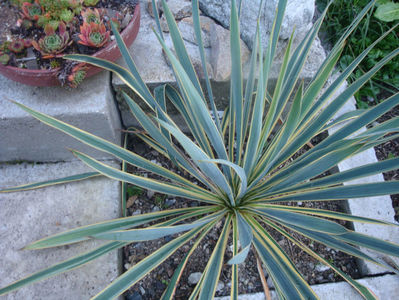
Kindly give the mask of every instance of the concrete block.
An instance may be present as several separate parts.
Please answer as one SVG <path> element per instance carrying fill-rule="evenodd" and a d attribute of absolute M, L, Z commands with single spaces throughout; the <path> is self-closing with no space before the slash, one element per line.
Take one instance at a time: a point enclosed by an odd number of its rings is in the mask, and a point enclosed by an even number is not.
<path fill-rule="evenodd" d="M 100 178 L 24 192 L 0 194 L 0 286 L 3 287 L 28 275 L 59 262 L 95 248 L 105 242 L 87 242 L 44 250 L 29 251 L 20 249 L 34 241 L 48 236 L 81 226 L 116 218 L 120 216 L 120 187 L 119 182 L 104 178 Z M 113 251 L 91 263 L 77 269 L 31 285 L 5 296 L 0 296 L 1 300 L 29 299 L 34 300 L 53 300 L 88 299 L 99 292 L 120 274 L 119 265 L 119 251 Z M 0 188 L 13 186 L 86 172 L 90 170 L 80 162 L 75 161 L 70 163 L 44 164 L 25 164 L 10 165 L 4 164 L 0 165 Z M 112 161 L 105 162 L 119 169 L 119 164 Z"/>
<path fill-rule="evenodd" d="M 390 195 L 381 196 L 368 198 L 348 199 L 348 209 L 351 214 L 385 221 L 393 223 L 397 223 L 394 218 L 395 214 Z M 399 228 L 392 226 L 384 226 L 354 222 L 353 225 L 356 232 L 365 234 L 393 242 L 399 243 Z M 338 170 L 343 171 L 367 164 L 378 162 L 373 147 L 347 159 L 338 164 Z M 372 275 L 384 273 L 388 270 L 378 266 L 371 262 L 359 260 L 358 264 L 362 275 Z M 385 181 L 382 174 L 377 174 L 372 176 L 351 181 L 344 184 L 361 184 Z M 355 102 L 353 96 L 338 112 L 335 117 L 337 117 L 345 113 L 356 109 Z M 380 260 L 383 259 L 384 255 L 362 248 L 363 251 L 369 255 Z M 345 124 L 339 124 L 328 131 L 331 135 Z M 345 89 L 347 85 L 345 84 L 338 89 L 336 96 Z M 399 264 L 399 258 L 391 258 L 398 264 Z M 366 129 L 363 128 L 358 131 L 361 132 Z"/>
<path fill-rule="evenodd" d="M 152 90 L 157 86 L 167 83 L 175 85 L 175 79 L 172 70 L 164 58 L 162 52 L 162 48 L 151 28 L 156 28 L 155 20 L 150 15 L 144 5 L 141 8 L 141 26 L 137 38 L 130 48 L 130 52 L 140 74 L 147 85 Z M 141 101 L 131 92 L 123 81 L 117 76 L 113 75 L 112 80 L 113 85 L 116 92 L 116 96 L 121 112 L 122 120 L 125 126 L 137 126 L 138 123 L 129 111 L 121 95 L 122 90 L 128 93 L 140 103 Z M 304 69 L 300 76 L 307 83 L 316 73 L 318 68 L 325 58 L 325 52 L 317 38 L 314 44 L 310 51 L 309 56 Z M 213 81 L 211 82 L 215 100 L 218 110 L 224 110 L 229 102 L 229 97 L 230 81 Z M 269 88 L 273 89 L 279 73 L 282 61 L 287 44 L 287 40 L 281 40 L 276 54 L 275 63 L 272 68 L 269 78 Z M 173 107 L 168 107 L 169 114 L 174 118 L 178 125 L 182 126 L 184 131 L 184 124 L 175 112 Z M 243 67 L 244 79 L 249 72 L 249 61 Z M 214 55 L 215 48 L 206 48 L 206 52 L 210 52 L 210 56 Z M 126 67 L 126 65 L 122 58 L 116 62 Z M 299 34 L 294 44 L 297 45 L 301 37 Z M 164 32 L 165 39 L 169 40 L 169 34 Z M 145 105 L 141 103 L 141 107 L 145 109 Z M 211 73 L 211 77 L 216 78 Z M 214 64 L 211 63 L 213 68 Z"/>
<path fill-rule="evenodd" d="M 376 295 L 378 299 L 385 300 L 396 300 L 399 296 L 399 276 L 395 275 L 386 275 L 383 276 L 361 279 L 357 281 L 371 289 Z M 363 299 L 347 282 L 340 282 L 336 283 L 332 283 L 316 285 L 311 286 L 320 299 L 327 300 L 333 300 L 337 299 L 344 300 L 361 300 Z M 254 294 L 241 295 L 237 298 L 240 300 L 267 300 L 262 292 Z M 272 300 L 279 299 L 273 289 L 271 293 Z M 231 297 L 220 297 L 215 300 L 229 300 Z"/>
<path fill-rule="evenodd" d="M 110 73 L 103 72 L 84 81 L 82 85 L 76 89 L 70 90 L 60 87 L 31 87 L 14 82 L 0 75 L 0 162 L 21 160 L 46 162 L 51 161 L 69 161 L 75 158 L 66 148 L 78 149 L 97 158 L 111 158 L 111 156 L 93 149 L 54 129 L 40 122 L 6 99 L 12 99 L 39 111 L 71 124 L 115 143 L 120 143 L 121 133 L 120 117 L 113 99 L 110 86 Z"/>

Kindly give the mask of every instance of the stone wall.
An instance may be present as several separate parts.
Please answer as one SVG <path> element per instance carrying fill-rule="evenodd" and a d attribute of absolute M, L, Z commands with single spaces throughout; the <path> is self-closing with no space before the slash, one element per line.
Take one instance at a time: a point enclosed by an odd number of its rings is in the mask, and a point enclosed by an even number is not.
<path fill-rule="evenodd" d="M 297 35 L 302 36 L 307 30 L 312 22 L 315 6 L 315 0 L 292 0 L 288 1 L 282 26 L 280 34 L 280 39 L 288 39 L 294 28 Z M 257 19 L 261 0 L 242 0 L 240 21 L 241 37 L 250 48 L 252 48 L 254 34 L 255 34 Z M 205 14 L 215 19 L 227 29 L 230 22 L 230 0 L 199 0 L 200 8 Z M 271 31 L 278 0 L 264 0 L 261 10 L 260 22 L 261 30 L 260 29 L 263 45 L 266 45 Z"/>

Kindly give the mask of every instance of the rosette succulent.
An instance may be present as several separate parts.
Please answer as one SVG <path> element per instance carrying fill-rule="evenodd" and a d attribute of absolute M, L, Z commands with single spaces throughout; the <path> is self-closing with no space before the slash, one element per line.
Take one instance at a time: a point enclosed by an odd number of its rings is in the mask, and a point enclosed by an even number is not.
<path fill-rule="evenodd" d="M 74 9 L 78 8 L 82 6 L 83 0 L 68 0 L 69 7 L 73 9 Z"/>
<path fill-rule="evenodd" d="M 67 80 L 69 86 L 73 88 L 75 88 L 82 83 L 82 82 L 86 76 L 87 72 L 87 69 L 86 64 L 82 63 L 80 63 L 72 68 L 71 73 L 68 77 Z"/>
<path fill-rule="evenodd" d="M 37 42 L 32 40 L 32 45 L 36 50 L 40 51 L 43 56 L 52 57 L 63 52 L 68 45 L 70 45 L 69 38 L 69 34 L 66 29 L 65 23 L 60 22 L 58 28 L 58 33 L 56 33 L 54 28 L 49 24 L 46 25 L 44 30 L 46 35 Z"/>
<path fill-rule="evenodd" d="M 10 60 L 10 55 L 5 53 L 0 52 L 0 63 L 4 65 L 7 65 Z"/>
<path fill-rule="evenodd" d="M 24 2 L 22 5 L 22 13 L 23 17 L 28 19 L 31 20 L 37 21 L 39 18 L 43 13 L 43 9 L 41 5 L 36 2 L 34 3 Z"/>
<path fill-rule="evenodd" d="M 60 14 L 59 16 L 61 20 L 67 23 L 71 22 L 75 16 L 74 12 L 70 11 L 72 10 L 67 9 L 63 9 Z"/>
<path fill-rule="evenodd" d="M 83 23 L 83 26 L 80 27 L 81 33 L 79 36 L 80 40 L 79 43 L 86 46 L 99 48 L 103 46 L 108 42 L 110 37 L 110 33 L 106 28 L 104 24 L 89 23 Z"/>
<path fill-rule="evenodd" d="M 93 6 L 98 5 L 96 4 L 100 1 L 98 0 L 84 0 L 84 5 L 87 6 Z"/>
<path fill-rule="evenodd" d="M 30 39 L 23 39 L 23 43 L 25 48 L 33 47 L 32 46 L 32 40 Z"/>
<path fill-rule="evenodd" d="M 8 47 L 10 51 L 16 54 L 18 54 L 22 53 L 25 48 L 25 44 L 23 39 L 16 39 L 18 40 L 13 40 L 9 45 Z"/>
<path fill-rule="evenodd" d="M 93 23 L 100 24 L 102 21 L 101 15 L 99 10 L 95 8 L 93 9 L 87 8 L 81 12 L 81 15 L 84 23 L 89 23 L 87 24 Z"/>

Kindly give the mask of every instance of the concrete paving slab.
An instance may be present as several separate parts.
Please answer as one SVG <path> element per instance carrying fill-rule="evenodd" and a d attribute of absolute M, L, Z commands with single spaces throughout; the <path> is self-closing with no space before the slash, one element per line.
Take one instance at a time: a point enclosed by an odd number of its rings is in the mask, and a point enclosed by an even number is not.
<path fill-rule="evenodd" d="M 394 218 L 395 214 L 390 195 L 376 197 L 353 199 L 348 199 L 348 210 L 354 215 L 377 219 L 393 223 L 397 223 Z M 391 226 L 384 226 L 354 222 L 353 225 L 356 232 L 362 233 L 393 242 L 399 243 L 399 228 Z M 343 171 L 357 167 L 365 164 L 374 163 L 378 161 L 373 148 L 372 148 L 349 158 L 338 164 L 338 170 Z M 358 264 L 362 275 L 372 275 L 385 273 L 387 270 L 372 263 L 367 261 L 359 260 Z M 346 184 L 360 184 L 385 181 L 382 174 L 375 175 L 345 183 Z M 336 117 L 356 109 L 354 96 L 337 112 Z M 362 250 L 371 256 L 378 259 L 383 259 L 384 255 L 362 248 Z M 345 124 L 339 124 L 328 131 L 331 135 Z M 346 88 L 346 83 L 337 91 L 337 95 Z M 391 258 L 398 264 L 399 264 L 399 258 Z M 364 127 L 358 131 L 361 132 L 366 129 Z"/>
<path fill-rule="evenodd" d="M 75 158 L 66 148 L 74 148 L 99 158 L 111 158 L 110 155 L 97 151 L 50 127 L 41 123 L 7 100 L 12 99 L 39 111 L 50 115 L 111 141 L 120 144 L 121 128 L 119 113 L 114 103 L 110 87 L 110 73 L 104 71 L 97 75 L 87 79 L 76 89 L 70 90 L 60 87 L 32 87 L 14 82 L 0 75 L 0 162 L 25 160 L 46 162 L 51 161 L 69 161 Z"/>
<path fill-rule="evenodd" d="M 4 194 L 0 194 L 0 286 L 3 287 L 32 273 L 79 254 L 91 250 L 104 242 L 89 242 L 43 250 L 29 251 L 20 249 L 28 244 L 41 238 L 80 226 L 120 217 L 120 189 L 119 182 L 103 178 L 56 186 L 30 191 Z M 15 300 L 20 299 L 39 300 L 88 299 L 100 291 L 120 274 L 120 259 L 118 251 L 114 251 L 83 267 L 31 285 L 5 296 L 0 296 L 0 300 Z M 0 165 L 0 188 L 13 186 L 30 182 L 58 178 L 65 176 L 86 172 L 90 170 L 79 161 L 67 163 L 47 164 L 25 164 L 10 165 L 4 164 Z M 119 167 L 118 163 L 111 161 L 105 162 L 115 167 Z"/>
<path fill-rule="evenodd" d="M 395 275 L 386 275 L 383 276 L 361 279 L 357 281 L 371 289 L 376 295 L 378 299 L 385 300 L 395 300 L 399 298 L 399 276 Z M 346 282 L 337 282 L 339 283 L 334 283 L 315 285 L 311 286 L 320 299 L 325 300 L 360 300 L 364 299 Z M 254 294 L 241 295 L 237 298 L 240 300 L 267 300 L 262 292 Z M 278 299 L 276 294 L 273 289 L 271 292 L 271 296 L 273 300 Z M 214 300 L 229 300 L 231 297 L 218 297 Z"/>

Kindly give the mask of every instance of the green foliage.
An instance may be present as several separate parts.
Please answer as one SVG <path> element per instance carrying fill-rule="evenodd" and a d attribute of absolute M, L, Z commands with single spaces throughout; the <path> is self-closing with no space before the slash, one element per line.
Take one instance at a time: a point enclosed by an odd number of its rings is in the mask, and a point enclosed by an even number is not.
<path fill-rule="evenodd" d="M 72 11 L 66 8 L 62 10 L 59 15 L 60 20 L 64 22 L 68 23 L 72 21 L 75 15 Z"/>
<path fill-rule="evenodd" d="M 382 21 L 387 22 L 391 22 L 397 20 L 399 20 L 399 3 L 395 3 L 391 1 L 385 1 L 379 5 L 375 12 L 375 17 Z"/>
<path fill-rule="evenodd" d="M 137 196 L 141 196 L 143 194 L 144 190 L 143 188 L 136 186 L 129 186 L 126 191 L 128 195 L 128 197 L 131 197 L 136 195 Z"/>
<path fill-rule="evenodd" d="M 13 5 L 20 7 L 23 13 L 23 17 L 26 19 L 35 21 L 37 25 L 44 28 L 48 23 L 53 22 L 63 22 L 68 23 L 72 22 L 75 18 L 81 11 L 83 7 L 82 1 L 78 0 L 39 0 L 34 2 L 32 1 L 12 1 Z M 98 0 L 90 1 L 85 0 L 83 4 L 87 7 L 92 7 L 97 6 Z M 98 23 L 102 22 L 102 20 L 99 20 Z"/>
<path fill-rule="evenodd" d="M 29 250 L 48 248 L 90 239 L 99 239 L 109 241 L 99 248 L 41 271 L 1 289 L 0 295 L 10 292 L 25 285 L 79 266 L 113 250 L 134 242 L 152 240 L 167 236 L 174 237 L 156 251 L 133 266 L 92 299 L 113 299 L 128 289 L 166 260 L 181 247 L 193 239 L 193 244 L 180 262 L 161 299 L 172 299 L 179 280 L 190 257 L 207 234 L 213 229 L 217 229 L 219 237 L 190 299 L 213 299 L 223 264 L 228 263 L 232 269 L 231 298 L 237 299 L 239 276 L 237 265 L 243 262 L 251 250 L 256 252 L 273 281 L 280 299 L 317 299 L 316 295 L 300 274 L 291 260 L 269 231 L 274 230 L 321 263 L 330 267 L 366 299 L 376 299 L 375 295 L 366 287 L 351 278 L 296 237 L 293 232 L 321 244 L 385 267 L 390 271 L 398 273 L 395 269 L 363 252 L 359 247 L 371 249 L 387 256 L 399 256 L 399 245 L 355 232 L 334 221 L 339 220 L 389 226 L 398 226 L 391 223 L 334 211 L 294 206 L 298 202 L 341 200 L 349 198 L 365 198 L 399 192 L 399 181 L 358 184 L 342 184 L 364 177 L 399 168 L 399 157 L 354 168 L 340 173 L 319 177 L 345 159 L 398 136 L 399 117 L 367 129 L 379 117 L 399 104 L 399 92 L 373 108 L 339 117 L 334 123 L 346 121 L 340 129 L 306 152 L 297 153 L 314 137 L 326 130 L 331 119 L 350 98 L 386 64 L 399 55 L 399 47 L 386 55 L 369 71 L 355 81 L 331 101 L 331 97 L 374 48 L 367 48 L 343 70 L 327 89 L 323 89 L 340 57 L 346 40 L 362 19 L 370 13 L 372 2 L 356 17 L 343 37 L 335 45 L 311 82 L 305 86 L 300 77 L 301 69 L 320 28 L 324 15 L 316 22 L 307 34 L 304 41 L 291 51 L 291 40 L 284 56 L 276 86 L 268 93 L 268 77 L 272 66 L 287 0 L 280 0 L 268 46 L 264 51 L 260 41 L 259 26 L 256 31 L 248 81 L 245 86 L 242 74 L 238 14 L 236 2 L 232 0 L 230 35 L 232 69 L 229 106 L 224 112 L 222 119 L 212 119 L 210 109 L 215 114 L 217 107 L 210 89 L 205 96 L 171 12 L 163 1 L 164 13 L 174 45 L 174 53 L 166 44 L 161 31 L 156 34 L 173 68 L 178 90 L 169 85 L 158 86 L 152 94 L 142 79 L 119 34 L 114 29 L 119 48 L 127 64 L 127 69 L 95 57 L 80 55 L 69 55 L 65 58 L 95 65 L 114 72 L 142 99 L 150 112 L 145 112 L 129 95 L 123 94 L 127 104 L 143 129 L 134 134 L 177 166 L 180 172 L 175 173 L 126 149 L 18 103 L 15 104 L 44 123 L 59 130 L 92 147 L 111 154 L 124 163 L 121 171 L 73 149 L 74 156 L 96 171 L 52 181 L 25 185 L 0 191 L 11 192 L 84 179 L 102 175 L 123 182 L 123 190 L 129 184 L 158 193 L 198 201 L 198 206 L 165 210 L 112 220 L 78 228 L 37 241 L 24 248 Z M 190 134 L 183 133 L 166 112 L 166 100 L 175 106 L 184 118 Z M 205 62 L 197 0 L 193 0 L 193 22 L 203 66 Z M 155 179 L 125 172 L 127 163 L 156 175 Z M 233 257 L 225 262 L 226 248 L 232 242 Z M 204 67 L 205 87 L 210 87 L 209 77 Z M 194 181 L 181 177 L 182 173 L 189 173 Z"/>
<path fill-rule="evenodd" d="M 96 4 L 100 1 L 98 0 L 84 0 L 84 5 L 87 6 L 93 6 L 98 5 Z"/>
<path fill-rule="evenodd" d="M 164 209 L 168 207 L 166 205 L 165 203 L 166 195 L 155 195 L 154 198 L 155 205 L 159 207 L 160 209 Z"/>
<path fill-rule="evenodd" d="M 366 17 L 350 37 L 343 51 L 343 56 L 340 61 L 340 69 L 342 70 L 385 32 L 390 29 L 393 25 L 392 23 L 387 23 L 378 19 L 379 16 L 385 16 L 387 5 L 399 5 L 399 3 L 391 3 L 393 1 L 381 0 L 377 2 L 377 8 L 369 12 Z M 399 58 L 395 58 L 384 66 L 368 83 L 355 94 L 357 102 L 359 108 L 367 108 L 370 103 L 374 105 L 383 99 L 385 95 L 391 95 L 399 91 Z M 369 3 L 369 0 L 336 0 L 332 2 L 322 29 L 327 33 L 329 43 L 335 44 L 339 39 L 355 16 Z M 378 44 L 374 48 L 349 78 L 349 82 L 353 82 L 368 71 L 381 59 L 387 55 L 399 45 L 399 29 L 395 28 L 393 32 Z M 319 8 L 323 9 L 330 0 L 317 0 L 316 2 Z"/>
<path fill-rule="evenodd" d="M 70 39 L 69 34 L 64 23 L 60 22 L 57 27 L 58 27 L 58 33 L 50 23 L 46 25 L 44 30 L 46 35 L 37 42 L 32 40 L 32 45 L 36 50 L 40 51 L 43 56 L 53 57 L 63 52 L 71 43 Z"/>
<path fill-rule="evenodd" d="M 10 59 L 10 58 L 9 54 L 3 53 L 0 52 L 0 63 L 4 65 L 7 65 Z"/>

